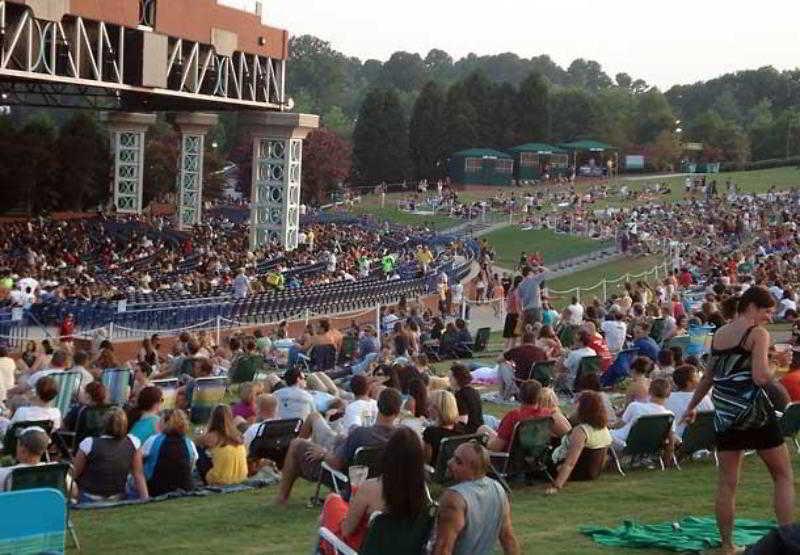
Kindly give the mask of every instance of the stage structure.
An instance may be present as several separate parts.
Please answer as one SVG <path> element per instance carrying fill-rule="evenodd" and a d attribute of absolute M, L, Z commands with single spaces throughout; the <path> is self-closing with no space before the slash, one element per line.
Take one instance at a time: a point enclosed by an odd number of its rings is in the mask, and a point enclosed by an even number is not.
<path fill-rule="evenodd" d="M 195 225 L 201 222 L 202 176 L 204 137 L 217 121 L 213 112 L 228 111 L 251 112 L 263 116 L 290 111 L 293 104 L 286 94 L 286 64 L 288 56 L 288 31 L 263 25 L 260 16 L 217 4 L 216 0 L 0 0 L 0 105 L 75 108 L 106 111 L 115 160 L 114 201 L 118 212 L 139 213 L 141 209 L 145 130 L 155 121 L 154 112 L 177 112 L 175 123 L 181 133 L 180 166 L 178 185 L 178 215 L 181 226 Z M 297 115 L 270 125 L 270 138 L 305 137 L 307 127 L 279 129 L 274 125 L 317 125 L 318 117 Z M 300 220 L 282 221 L 282 231 L 270 237 L 281 240 L 286 248 L 294 248 L 288 239 Z M 270 234 L 253 232 L 254 248 Z M 259 221 L 255 202 L 250 212 L 253 226 Z M 295 218 L 296 211 L 282 205 L 284 217 Z M 299 168 L 301 161 L 297 157 L 286 169 Z M 300 157 L 302 147 L 291 147 Z M 299 176 L 296 185 L 299 199 Z"/>

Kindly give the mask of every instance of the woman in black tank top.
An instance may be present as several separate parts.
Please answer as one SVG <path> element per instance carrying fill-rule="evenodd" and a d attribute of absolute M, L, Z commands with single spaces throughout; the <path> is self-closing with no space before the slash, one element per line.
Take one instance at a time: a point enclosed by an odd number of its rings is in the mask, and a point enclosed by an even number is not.
<path fill-rule="evenodd" d="M 714 386 L 712 397 L 715 407 L 715 424 L 720 476 L 716 498 L 716 517 L 722 541 L 722 554 L 727 555 L 739 552 L 733 544 L 736 492 L 743 455 L 746 450 L 755 450 L 767 466 L 774 483 L 774 504 L 778 525 L 786 525 L 792 522 L 795 497 L 792 466 L 772 406 L 763 388 L 773 379 L 768 359 L 770 340 L 769 333 L 763 326 L 771 321 L 776 303 L 770 293 L 762 287 L 751 287 L 739 298 L 736 318 L 716 332 L 712 344 L 712 351 L 706 371 L 687 409 L 683 420 L 692 421 L 696 415 L 696 406 Z"/>

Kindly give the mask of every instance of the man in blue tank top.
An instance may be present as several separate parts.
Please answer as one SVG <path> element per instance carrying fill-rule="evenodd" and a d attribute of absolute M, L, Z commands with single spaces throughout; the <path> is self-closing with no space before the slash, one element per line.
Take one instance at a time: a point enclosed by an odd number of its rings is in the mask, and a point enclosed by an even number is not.
<path fill-rule="evenodd" d="M 489 455 L 484 446 L 471 442 L 460 445 L 448 463 L 448 467 L 457 484 L 444 492 L 439 501 L 439 508 L 435 532 L 433 555 L 473 555 L 491 553 L 499 539 L 505 555 L 519 555 L 520 548 L 512 527 L 510 505 L 505 491 L 498 482 L 486 476 L 489 466 Z"/>

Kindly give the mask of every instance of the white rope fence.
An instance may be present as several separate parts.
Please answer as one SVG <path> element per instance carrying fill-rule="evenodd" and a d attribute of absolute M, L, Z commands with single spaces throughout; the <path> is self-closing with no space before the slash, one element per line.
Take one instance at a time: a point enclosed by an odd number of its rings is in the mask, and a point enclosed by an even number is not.
<path fill-rule="evenodd" d="M 574 294 L 580 303 L 581 301 L 581 293 L 590 292 L 601 288 L 603 302 L 608 301 L 608 286 L 617 284 L 621 282 L 627 282 L 633 279 L 652 278 L 657 280 L 661 277 L 667 277 L 669 274 L 669 267 L 667 262 L 664 262 L 647 271 L 636 274 L 627 273 L 624 275 L 614 279 L 604 279 L 592 286 L 580 286 L 566 290 L 560 291 L 561 290 L 550 289 L 551 292 L 557 295 L 567 295 Z"/>

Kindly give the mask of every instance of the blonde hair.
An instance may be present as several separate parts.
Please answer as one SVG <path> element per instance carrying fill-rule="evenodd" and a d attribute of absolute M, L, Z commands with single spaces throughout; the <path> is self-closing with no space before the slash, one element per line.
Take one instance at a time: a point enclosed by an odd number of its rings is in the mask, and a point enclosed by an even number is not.
<path fill-rule="evenodd" d="M 174 434 L 187 435 L 190 429 L 190 424 L 188 418 L 183 410 L 175 409 L 176 410 L 166 411 L 165 412 L 162 418 L 163 427 L 162 432 L 165 434 L 176 433 Z"/>
<path fill-rule="evenodd" d="M 551 409 L 555 411 L 559 411 L 560 409 L 558 397 L 553 388 L 549 387 L 543 387 L 541 390 L 538 403 L 540 408 L 547 409 Z"/>
<path fill-rule="evenodd" d="M 241 401 L 249 401 L 254 399 L 264 391 L 264 387 L 263 384 L 255 382 L 248 382 L 241 385 L 239 396 Z"/>
<path fill-rule="evenodd" d="M 273 413 L 276 411 L 278 404 L 277 398 L 271 394 L 261 394 L 256 398 L 257 410 L 260 413 Z"/>
<path fill-rule="evenodd" d="M 429 395 L 429 405 L 435 409 L 439 416 L 439 424 L 442 426 L 447 426 L 455 424 L 458 419 L 459 415 L 457 403 L 455 397 L 450 391 L 444 390 L 436 390 Z"/>

